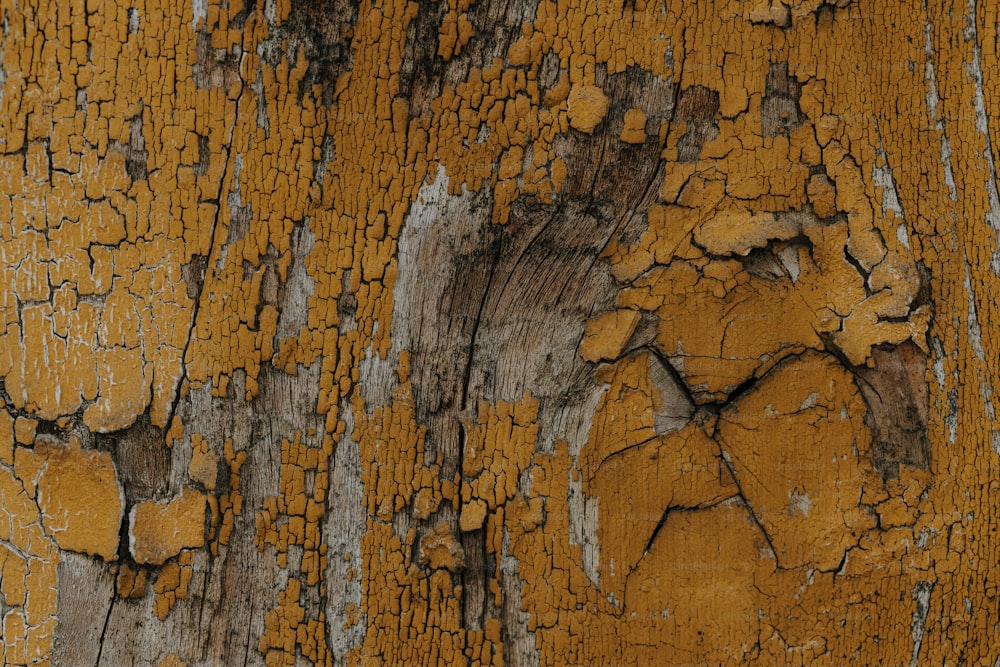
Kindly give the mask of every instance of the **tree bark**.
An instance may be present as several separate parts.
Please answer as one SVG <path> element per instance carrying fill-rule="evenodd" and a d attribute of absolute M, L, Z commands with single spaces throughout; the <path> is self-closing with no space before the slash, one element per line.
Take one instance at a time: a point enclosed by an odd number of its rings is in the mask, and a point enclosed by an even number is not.
<path fill-rule="evenodd" d="M 0 80 L 0 652 L 7 665 L 676 664 L 992 664 L 1000 658 L 996 502 L 1000 428 L 993 396 L 1000 350 L 1000 252 L 998 20 L 994 5 L 836 0 L 588 3 L 578 1 L 200 0 L 189 3 L 30 0 L 4 4 Z"/>

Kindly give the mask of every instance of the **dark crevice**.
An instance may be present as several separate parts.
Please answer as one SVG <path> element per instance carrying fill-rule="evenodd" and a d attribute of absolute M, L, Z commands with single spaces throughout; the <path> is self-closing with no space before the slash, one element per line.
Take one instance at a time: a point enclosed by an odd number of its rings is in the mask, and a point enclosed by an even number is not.
<path fill-rule="evenodd" d="M 663 513 L 656 526 L 648 539 L 643 551 L 643 556 L 650 551 L 654 542 L 670 515 L 675 509 L 673 506 L 668 506 Z"/>
<path fill-rule="evenodd" d="M 846 566 L 848 559 L 848 555 L 852 548 L 845 549 L 841 559 L 835 567 L 830 570 L 817 569 L 821 572 L 833 574 L 834 578 L 842 573 L 845 566 Z"/>
<path fill-rule="evenodd" d="M 716 501 L 692 506 L 671 505 L 666 508 L 658 522 L 653 532 L 648 539 L 643 551 L 643 557 L 650 551 L 657 537 L 665 525 L 669 516 L 675 513 L 702 511 L 712 509 L 731 501 L 736 498 L 741 498 L 745 503 L 745 499 L 738 495 L 733 495 Z"/>
<path fill-rule="evenodd" d="M 460 533 L 460 540 L 465 558 L 465 566 L 457 576 L 462 587 L 461 610 L 464 628 L 482 628 L 485 622 L 486 606 L 486 580 L 485 564 L 490 560 L 485 552 L 486 546 L 484 531 L 480 530 Z M 476 350 L 476 340 L 482 321 L 486 303 L 490 296 L 502 254 L 503 244 L 503 236 L 497 236 L 492 243 L 489 274 L 473 323 L 469 342 L 468 353 L 465 363 L 459 409 L 468 414 L 469 407 L 467 406 Z M 458 419 L 458 469 L 461 474 L 464 469 L 467 436 L 465 426 Z"/>
<path fill-rule="evenodd" d="M 592 480 L 598 475 L 605 464 L 631 451 L 653 443 L 661 438 L 657 435 L 640 442 L 628 445 L 614 452 L 601 460 L 593 471 L 589 473 L 588 481 Z"/>
<path fill-rule="evenodd" d="M 864 269 L 860 263 L 850 252 L 846 244 L 843 249 L 845 259 L 863 278 L 863 284 L 866 296 L 871 296 L 871 290 L 868 283 L 870 272 Z"/>
<path fill-rule="evenodd" d="M 738 475 L 728 453 L 723 450 L 720 442 L 719 446 L 722 460 L 731 474 L 733 480 L 739 491 L 739 495 L 751 518 L 758 528 L 768 545 L 774 557 L 776 569 L 782 569 L 780 563 L 779 555 L 769 534 L 762 521 L 755 511 L 747 498 L 743 489 Z M 762 483 L 761 487 L 766 488 Z M 748 471 L 750 470 L 744 466 Z"/>
<path fill-rule="evenodd" d="M 110 624 L 110 620 L 115 603 L 115 591 L 112 590 L 107 612 L 102 626 L 101 635 L 98 644 L 99 648 L 97 657 L 95 663 L 95 667 L 101 667 L 102 663 L 101 657 L 102 658 L 107 632 Z"/>
<path fill-rule="evenodd" d="M 764 375 L 759 377 L 755 375 L 748 378 L 739 384 L 732 390 L 724 401 L 720 402 L 705 404 L 700 407 L 721 411 L 724 408 L 734 404 L 753 389 L 761 378 L 767 375 L 774 367 L 771 368 Z"/>
<path fill-rule="evenodd" d="M 126 499 L 123 506 L 123 513 L 122 520 L 119 527 L 119 543 L 117 551 L 119 566 L 124 565 L 132 565 L 138 567 L 132 557 L 129 544 L 130 516 L 132 504 Z"/>
<path fill-rule="evenodd" d="M 180 355 L 182 371 L 176 382 L 174 394 L 169 406 L 164 424 L 169 428 L 179 404 L 184 385 L 187 381 L 188 354 L 191 342 L 195 338 L 201 301 L 203 286 L 206 275 L 203 270 L 201 277 L 202 283 L 199 287 L 197 297 L 192 299 L 193 303 L 188 334 L 185 340 L 184 347 Z M 215 210 L 209 235 L 210 245 L 206 262 L 216 247 L 217 241 L 216 237 L 219 230 L 222 206 L 217 204 Z M 225 162 L 219 182 L 220 191 L 225 185 L 230 163 L 235 162 L 236 158 L 230 149 Z M 227 138 L 227 146 L 231 146 L 233 136 L 238 118 L 238 112 L 230 126 Z M 240 94 L 236 101 L 235 108 L 239 109 L 245 89 L 241 89 Z"/>

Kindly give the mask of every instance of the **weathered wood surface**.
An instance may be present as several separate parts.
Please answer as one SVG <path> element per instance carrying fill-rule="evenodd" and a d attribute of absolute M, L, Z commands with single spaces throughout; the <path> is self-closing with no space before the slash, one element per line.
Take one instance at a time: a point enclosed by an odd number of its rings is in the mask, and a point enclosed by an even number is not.
<path fill-rule="evenodd" d="M 1000 203 L 996 175 L 1000 97 L 997 6 L 974 0 L 961 4 L 835 0 L 695 2 L 230 0 L 183 3 L 31 0 L 4 4 L 0 80 L 0 656 L 12 665 L 669 664 L 991 664 L 999 658 L 997 482 L 1000 439 L 994 396 L 1000 347 Z"/>

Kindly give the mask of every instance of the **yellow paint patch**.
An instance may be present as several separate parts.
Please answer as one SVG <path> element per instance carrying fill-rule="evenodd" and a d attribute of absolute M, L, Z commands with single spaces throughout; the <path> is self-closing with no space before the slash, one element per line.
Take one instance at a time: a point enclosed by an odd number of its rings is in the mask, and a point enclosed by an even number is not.
<path fill-rule="evenodd" d="M 31 445 L 34 441 L 38 420 L 22 417 L 18 417 L 14 423 L 15 440 L 20 444 L 27 445 Z"/>
<path fill-rule="evenodd" d="M 477 499 L 463 505 L 459 522 L 460 530 L 464 532 L 473 531 L 482 528 L 484 522 L 487 514 L 487 505 L 485 501 Z"/>
<path fill-rule="evenodd" d="M 236 517 L 242 515 L 243 507 L 243 500 L 241 489 L 240 471 L 248 456 L 245 451 L 235 452 L 231 438 L 227 439 L 224 445 L 224 452 L 229 472 L 229 491 L 218 498 L 218 509 L 221 515 L 221 521 L 218 529 L 216 541 L 211 544 L 213 556 L 218 555 L 219 545 L 228 545 L 235 526 Z"/>
<path fill-rule="evenodd" d="M 193 574 L 193 554 L 191 550 L 185 549 L 180 552 L 179 558 L 167 562 L 159 571 L 154 587 L 153 613 L 160 621 L 164 620 L 180 599 L 186 599 L 189 585 Z"/>
<path fill-rule="evenodd" d="M 584 360 L 592 362 L 615 359 L 620 356 L 625 346 L 638 326 L 641 316 L 637 310 L 619 310 L 603 314 L 587 322 L 584 336 L 579 349 L 580 353 Z"/>
<path fill-rule="evenodd" d="M 685 648 L 692 656 L 712 654 L 711 645 L 722 641 L 748 645 L 754 642 L 760 598 L 759 588 L 774 570 L 775 564 L 766 542 L 750 518 L 747 511 L 737 503 L 729 503 L 698 512 L 677 512 L 667 516 L 660 537 L 642 559 L 630 579 L 624 602 L 626 612 L 647 616 L 667 616 L 674 627 L 683 626 L 691 640 Z M 706 614 L 705 609 L 713 609 L 714 613 Z"/>
<path fill-rule="evenodd" d="M 600 463 L 596 470 L 586 471 L 584 489 L 587 494 L 598 499 L 598 526 L 601 546 L 599 555 L 601 590 L 622 600 L 626 581 L 642 558 L 661 521 L 672 511 L 690 510 L 710 506 L 737 495 L 740 491 L 720 458 L 718 447 L 704 429 L 692 423 L 680 431 L 652 439 L 611 456 Z"/>
<path fill-rule="evenodd" d="M 120 597 L 128 599 L 141 599 L 145 594 L 147 579 L 147 571 L 143 568 L 136 568 L 128 564 L 123 564 L 120 568 L 116 580 L 116 594 Z"/>
<path fill-rule="evenodd" d="M 627 143 L 638 144 L 644 143 L 646 136 L 646 129 L 647 118 L 641 109 L 636 109 L 625 111 L 623 128 L 620 136 L 620 140 Z"/>
<path fill-rule="evenodd" d="M 157 665 L 157 667 L 187 667 L 187 663 L 181 660 L 176 653 L 171 653 L 171 654 L 162 659 Z"/>
<path fill-rule="evenodd" d="M 754 213 L 739 206 L 719 211 L 705 221 L 695 230 L 694 237 L 695 242 L 709 253 L 715 255 L 746 255 L 756 248 L 763 248 L 771 240 L 787 241 L 798 235 L 800 226 L 790 217 L 780 217 L 770 212 Z"/>
<path fill-rule="evenodd" d="M 131 349 L 119 347 L 98 351 L 98 361 L 104 368 L 117 368 L 117 373 L 110 373 L 101 380 L 101 397 L 84 410 L 84 422 L 93 432 L 108 432 L 126 428 L 141 414 L 150 403 L 150 383 L 147 377 L 142 355 L 142 350 L 138 348 Z"/>
<path fill-rule="evenodd" d="M 262 509 L 256 516 L 255 544 L 261 551 L 272 547 L 277 567 L 289 570 L 288 584 L 281 594 L 279 606 L 265 614 L 266 631 L 260 639 L 260 649 L 270 661 L 293 660 L 297 651 L 317 662 L 327 655 L 324 613 L 307 616 L 299 602 L 302 587 L 312 587 L 321 594 L 325 584 L 322 578 L 327 566 L 327 544 L 323 541 L 320 522 L 324 515 L 329 484 L 329 467 L 333 449 L 333 439 L 328 435 L 320 435 L 320 447 L 308 443 L 318 435 L 312 430 L 305 433 L 297 430 L 293 441 L 282 441 L 279 495 L 265 498 Z M 232 530 L 233 517 L 242 504 L 237 483 L 234 494 L 219 505 L 232 508 L 224 515 L 220 536 Z M 231 441 L 226 448 L 226 456 L 230 466 L 232 480 L 245 460 L 246 452 L 234 453 Z M 298 567 L 289 564 L 289 552 L 292 548 L 301 550 Z"/>
<path fill-rule="evenodd" d="M 571 88 L 568 98 L 568 119 L 571 127 L 584 133 L 591 134 L 606 116 L 608 111 L 609 101 L 603 91 L 598 86 L 579 84 Z"/>
<path fill-rule="evenodd" d="M 874 517 L 861 506 L 864 485 L 881 486 L 881 478 L 871 466 L 871 435 L 863 420 L 866 408 L 850 374 L 831 356 L 808 352 L 799 359 L 791 359 L 774 369 L 750 392 L 720 414 L 718 438 L 725 455 L 729 456 L 744 497 L 770 536 L 779 563 L 784 567 L 810 567 L 826 570 L 835 570 L 849 547 L 856 544 L 861 533 L 875 527 Z M 807 530 L 815 539 L 801 540 Z"/>
<path fill-rule="evenodd" d="M 452 9 L 445 14 L 439 31 L 438 44 L 438 55 L 447 60 L 460 53 L 463 46 L 475 35 L 475 31 L 465 11 L 458 11 Z M 468 7 L 472 2 L 465 1 L 458 3 L 460 9 Z"/>
<path fill-rule="evenodd" d="M 78 438 L 71 435 L 68 444 L 54 442 L 46 438 L 38 438 L 33 449 L 17 448 L 15 471 L 35 497 L 41 510 L 43 526 L 61 548 L 101 557 L 106 561 L 116 560 L 119 540 L 119 530 L 124 510 L 124 501 L 111 455 L 107 452 L 83 449 Z"/>
<path fill-rule="evenodd" d="M 58 548 L 42 527 L 40 510 L 16 478 L 5 469 L 0 469 L 0 589 L 7 609 L 3 617 L 0 644 L 2 657 L 7 664 L 26 665 L 48 660 L 52 650 L 56 624 L 57 570 L 60 559 Z"/>
<path fill-rule="evenodd" d="M 318 619 L 308 618 L 300 602 L 301 582 L 295 578 L 291 578 L 286 589 L 280 593 L 278 606 L 265 614 L 264 622 L 267 629 L 259 641 L 258 650 L 266 656 L 269 664 L 289 664 L 288 660 L 282 660 L 282 656 L 297 652 L 314 664 L 325 664 L 328 652 L 324 630 L 325 616 L 322 611 Z M 294 657 L 290 663 L 294 664 Z"/>
<path fill-rule="evenodd" d="M 280 494 L 258 515 L 258 541 L 285 566 L 290 544 L 310 555 L 267 617 L 260 648 L 270 662 L 328 661 L 323 616 L 305 608 L 303 597 L 322 597 L 320 523 L 332 443 L 345 432 L 338 406 L 353 392 L 360 359 L 389 351 L 397 236 L 416 191 L 441 168 L 454 191 L 489 189 L 495 222 L 506 222 L 515 198 L 556 201 L 569 169 L 554 147 L 568 127 L 590 133 L 615 112 L 595 83 L 634 67 L 669 81 L 681 95 L 698 87 L 718 95 L 718 113 L 661 124 L 665 176 L 638 241 L 613 241 L 607 252 L 615 277 L 628 285 L 619 307 L 659 318 L 655 349 L 669 359 L 699 402 L 721 402 L 754 377 L 774 400 L 747 393 L 718 426 L 741 486 L 762 469 L 776 488 L 745 488 L 749 503 L 730 502 L 670 513 L 644 556 L 630 540 L 619 549 L 610 526 L 634 507 L 655 516 L 657 503 L 627 497 L 628 483 L 648 489 L 619 458 L 664 474 L 651 491 L 659 502 L 712 503 L 709 423 L 664 436 L 642 416 L 656 410 L 656 382 L 635 358 L 623 359 L 599 377 L 609 388 L 579 461 L 559 442 L 553 454 L 532 453 L 531 424 L 481 407 L 482 450 L 458 476 L 442 479 L 441 462 L 425 460 L 424 434 L 405 389 L 371 416 L 355 401 L 369 528 L 363 539 L 365 598 L 351 619 L 365 618 L 367 632 L 352 660 L 397 663 L 503 662 L 499 620 L 466 631 L 452 572 L 429 572 L 409 560 L 421 541 L 395 532 L 394 515 L 411 507 L 420 520 L 452 509 L 489 536 L 506 535 L 523 591 L 521 605 L 541 664 L 889 662 L 895 660 L 988 662 L 997 607 L 954 593 L 973 580 L 982 592 L 996 589 L 991 515 L 993 411 L 997 278 L 990 270 L 992 147 L 999 144 L 995 125 L 980 131 L 970 104 L 999 115 L 991 68 L 997 23 L 992 3 L 974 3 L 972 15 L 906 3 L 797 2 L 637 3 L 592 5 L 541 0 L 506 53 L 414 112 L 400 87 L 404 41 L 419 6 L 404 0 L 360 7 L 350 46 L 353 70 L 341 76 L 329 107 L 303 85 L 309 62 L 293 48 L 262 48 L 292 9 L 286 0 L 255 8 L 210 4 L 196 34 L 190 11 L 145 3 L 136 31 L 122 5 L 66 11 L 54 2 L 32 2 L 11 15 L 4 47 L 0 172 L 0 373 L 15 410 L 59 423 L 82 408 L 91 430 L 121 429 L 148 408 L 153 424 L 165 425 L 181 373 L 225 396 L 245 370 L 247 399 L 256 395 L 258 371 L 267 361 L 291 372 L 322 357 L 320 412 L 327 417 L 329 443 L 282 449 Z M 916 260 L 930 269 L 938 382 L 932 413 L 934 476 L 873 489 L 861 481 L 861 500 L 848 508 L 816 468 L 802 473 L 803 487 L 789 486 L 796 461 L 825 466 L 804 443 L 828 455 L 853 502 L 865 466 L 859 404 L 842 371 L 812 361 L 791 380 L 780 360 L 835 344 L 851 364 L 867 364 L 872 346 L 912 339 L 925 346 L 931 312 L 917 290 Z M 46 660 L 52 644 L 57 554 L 33 500 L 44 462 L 33 452 L 14 465 L 24 485 L 0 469 L 4 577 L 3 659 L 16 664 Z M 315 285 L 304 322 L 279 340 L 275 290 L 292 262 L 289 240 L 296 225 L 307 225 L 316 243 L 303 262 Z M 598 505 L 597 584 L 568 518 L 574 473 Z M 450 59 L 473 38 L 469 1 L 445 8 L 437 53 Z M 781 562 L 826 563 L 857 536 L 841 573 L 775 572 L 755 516 L 769 530 Z M 221 545 L 240 510 L 239 454 L 226 450 L 232 492 L 219 498 Z M 623 597 L 607 601 L 611 553 L 639 568 Z M 205 37 L 218 57 L 239 59 L 239 71 L 191 71 Z M 742 425 L 763 428 L 783 450 L 774 457 L 790 476 L 776 480 L 761 440 L 739 432 Z M 30 446 L 35 434 L 0 418 L 0 461 L 16 461 L 5 433 Z M 796 528 L 811 541 L 806 511 L 833 544 L 810 549 L 781 536 Z M 197 323 L 192 321 L 198 273 L 183 274 L 195 257 L 209 257 Z M 162 579 L 162 601 L 182 582 L 179 568 Z M 550 87 L 539 83 L 544 58 L 559 66 Z M 869 55 L 882 51 L 911 67 L 883 67 Z M 884 531 L 868 531 L 861 505 L 876 513 Z M 639 140 L 638 123 L 627 115 L 622 140 Z M 838 449 L 849 434 L 861 438 L 857 456 Z M 200 484 L 208 480 L 207 457 L 190 468 Z M 848 417 L 820 409 L 820 400 L 848 406 Z M 524 494 L 504 478 L 515 473 L 531 485 Z M 890 183 L 871 174 L 897 164 Z M 829 443 L 815 433 L 817 424 L 837 435 Z M 820 221 L 795 223 L 810 208 Z M 791 83 L 772 73 L 784 62 Z"/>
<path fill-rule="evenodd" d="M 420 561 L 432 569 L 445 569 L 452 572 L 459 572 L 464 566 L 464 557 L 461 546 L 449 527 L 445 523 L 440 523 L 423 537 L 420 543 Z"/>
<path fill-rule="evenodd" d="M 14 465 L 14 444 L 16 439 L 14 425 L 15 427 L 15 419 L 6 411 L 0 408 L 0 463 L 9 466 Z"/>
<path fill-rule="evenodd" d="M 182 549 L 202 547 L 205 542 L 205 527 L 208 504 L 206 495 L 185 486 L 179 495 L 168 501 L 147 501 L 139 503 L 132 509 L 129 519 L 129 534 L 131 551 L 136 562 L 142 564 L 160 564 L 180 553 Z"/>

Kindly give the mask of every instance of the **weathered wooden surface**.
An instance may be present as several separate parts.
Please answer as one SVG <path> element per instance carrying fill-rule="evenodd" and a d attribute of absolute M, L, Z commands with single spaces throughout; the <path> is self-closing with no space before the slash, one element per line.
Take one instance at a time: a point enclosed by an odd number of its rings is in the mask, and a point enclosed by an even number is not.
<path fill-rule="evenodd" d="M 994 402 L 1000 294 L 998 155 L 997 7 L 973 0 L 964 5 L 838 0 L 629 3 L 365 0 L 200 0 L 190 3 L 31 0 L 4 4 L 0 73 L 0 642 L 4 664 L 126 665 L 483 664 L 991 664 L 999 657 L 996 484 L 1000 439 Z"/>

